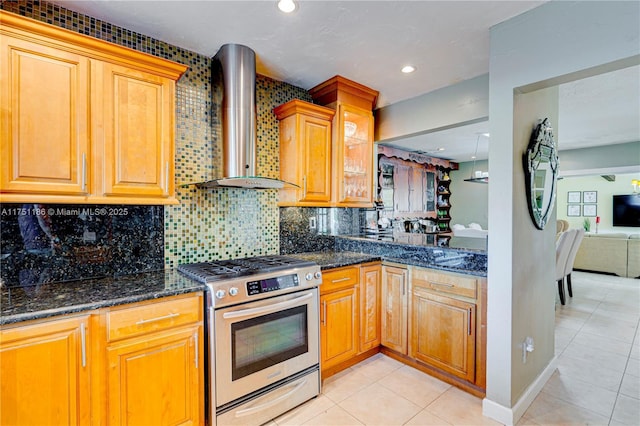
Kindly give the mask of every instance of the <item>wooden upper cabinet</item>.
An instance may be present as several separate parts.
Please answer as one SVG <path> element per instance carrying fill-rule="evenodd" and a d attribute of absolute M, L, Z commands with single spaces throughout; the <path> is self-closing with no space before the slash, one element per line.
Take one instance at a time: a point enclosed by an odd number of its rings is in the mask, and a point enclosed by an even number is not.
<path fill-rule="evenodd" d="M 0 38 L 0 80 L 1 84 L 0 97 L 2 139 L 0 189 L 2 193 L 24 193 L 86 195 L 88 185 L 86 171 L 89 149 L 88 94 L 90 70 L 89 59 L 78 54 L 2 34 Z"/>
<path fill-rule="evenodd" d="M 175 81 L 186 71 L 186 66 L 6 12 L 0 12 L 0 75 L 1 139 L 0 202 L 116 203 L 121 204 L 177 204 L 174 194 L 174 129 Z"/>
<path fill-rule="evenodd" d="M 280 206 L 323 206 L 331 201 L 331 120 L 335 113 L 330 109 L 299 100 L 293 100 L 273 109 L 279 121 L 280 139 L 280 178 L 299 187 L 288 186 L 280 190 Z"/>
<path fill-rule="evenodd" d="M 103 114 L 104 132 L 104 184 L 102 190 L 104 196 L 143 197 L 164 198 L 173 194 L 173 160 L 174 144 L 173 140 L 174 116 L 173 104 L 174 94 L 174 86 L 172 80 L 149 73 L 117 65 L 104 63 L 102 95 L 96 97 L 104 103 L 98 106 L 98 111 Z"/>
<path fill-rule="evenodd" d="M 326 106 L 336 111 L 333 121 L 332 130 L 332 188 L 331 205 L 342 207 L 369 207 L 373 206 L 374 192 L 373 141 L 374 119 L 372 111 L 377 100 L 378 92 L 363 85 L 340 76 L 336 76 L 310 89 L 309 93 L 317 104 Z"/>
<path fill-rule="evenodd" d="M 335 147 L 336 153 L 334 178 L 335 182 L 334 190 L 336 199 L 339 205 L 352 206 L 371 206 L 373 202 L 373 115 L 371 111 L 345 104 L 339 104 L 334 122 L 336 127 L 335 134 Z"/>
<path fill-rule="evenodd" d="M 90 399 L 90 379 L 91 375 L 89 366 L 91 359 L 88 328 L 88 316 L 80 316 L 0 328 L 0 374 L 2 385 L 0 396 L 0 424 L 5 425 L 83 425 L 91 423 Z"/>

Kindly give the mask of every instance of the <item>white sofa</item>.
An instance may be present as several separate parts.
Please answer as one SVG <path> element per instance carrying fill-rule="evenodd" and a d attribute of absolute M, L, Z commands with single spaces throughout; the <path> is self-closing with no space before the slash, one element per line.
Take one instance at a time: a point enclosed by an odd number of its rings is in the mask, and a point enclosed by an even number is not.
<path fill-rule="evenodd" d="M 574 269 L 579 270 L 602 272 L 615 274 L 622 277 L 627 277 L 636 278 L 640 276 L 640 234 L 612 233 L 597 234 L 591 233 L 587 233 L 581 244 L 576 256 L 574 264 Z"/>

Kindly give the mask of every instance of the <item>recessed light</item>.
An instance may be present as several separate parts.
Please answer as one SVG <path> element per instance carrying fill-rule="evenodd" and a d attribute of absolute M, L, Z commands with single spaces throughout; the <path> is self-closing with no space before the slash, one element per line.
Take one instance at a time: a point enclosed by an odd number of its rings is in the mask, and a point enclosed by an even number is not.
<path fill-rule="evenodd" d="M 471 159 L 476 159 L 477 158 L 474 154 L 472 157 L 471 155 Z"/>
<path fill-rule="evenodd" d="M 285 13 L 289 13 L 293 12 L 296 8 L 296 3 L 292 0 L 279 0 L 278 3 L 278 7 L 281 11 Z"/>
<path fill-rule="evenodd" d="M 416 69 L 415 67 L 410 65 L 406 65 L 400 70 L 404 73 L 411 73 L 415 71 Z"/>
<path fill-rule="evenodd" d="M 440 152 L 445 150 L 445 148 L 444 147 L 441 147 L 437 148 L 437 151 L 441 151 Z"/>
<path fill-rule="evenodd" d="M 483 133 L 482 135 L 486 137 L 490 137 L 490 133 Z"/>

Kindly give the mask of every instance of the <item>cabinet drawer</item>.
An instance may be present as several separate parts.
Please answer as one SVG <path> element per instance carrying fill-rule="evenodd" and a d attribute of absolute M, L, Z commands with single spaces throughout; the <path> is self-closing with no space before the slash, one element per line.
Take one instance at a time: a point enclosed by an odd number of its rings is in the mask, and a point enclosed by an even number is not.
<path fill-rule="evenodd" d="M 419 268 L 413 268 L 412 273 L 412 285 L 444 293 L 457 295 L 474 299 L 477 299 L 477 278 L 454 274 L 441 273 L 430 270 Z"/>
<path fill-rule="evenodd" d="M 353 266 L 349 267 L 339 268 L 323 271 L 322 284 L 320 287 L 320 293 L 323 294 L 338 289 L 352 286 L 359 284 L 359 266 Z"/>
<path fill-rule="evenodd" d="M 201 321 L 202 302 L 200 296 L 173 298 L 169 300 L 157 301 L 146 304 L 139 304 L 129 305 L 125 308 L 112 309 L 106 315 L 108 340 L 112 341 L 135 336 L 146 333 Z"/>

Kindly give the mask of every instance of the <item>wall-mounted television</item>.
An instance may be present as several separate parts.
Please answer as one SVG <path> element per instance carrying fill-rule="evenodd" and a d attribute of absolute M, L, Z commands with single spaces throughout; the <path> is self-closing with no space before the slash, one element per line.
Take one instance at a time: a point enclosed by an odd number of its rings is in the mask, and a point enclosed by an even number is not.
<path fill-rule="evenodd" d="M 640 227 L 640 194 L 633 194 L 629 195 L 613 195 L 613 226 L 628 227 Z"/>

